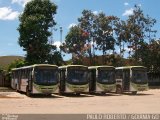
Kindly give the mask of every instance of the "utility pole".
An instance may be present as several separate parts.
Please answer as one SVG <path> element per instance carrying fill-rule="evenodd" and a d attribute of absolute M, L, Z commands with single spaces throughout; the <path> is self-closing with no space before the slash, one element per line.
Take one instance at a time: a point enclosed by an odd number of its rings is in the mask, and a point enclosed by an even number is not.
<path fill-rule="evenodd" d="M 62 31 L 63 33 L 62 27 L 60 27 L 60 43 L 62 46 Z M 60 48 L 60 54 L 62 52 Z"/>

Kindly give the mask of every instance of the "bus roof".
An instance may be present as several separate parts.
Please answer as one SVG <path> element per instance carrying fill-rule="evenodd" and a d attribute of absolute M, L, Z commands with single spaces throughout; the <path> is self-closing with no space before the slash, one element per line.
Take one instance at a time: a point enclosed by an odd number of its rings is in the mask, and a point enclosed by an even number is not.
<path fill-rule="evenodd" d="M 108 66 L 104 65 L 102 66 L 92 66 L 88 67 L 88 69 L 92 69 L 103 68 L 114 68 L 114 66 Z"/>
<path fill-rule="evenodd" d="M 139 67 L 143 68 L 147 68 L 143 66 L 123 66 L 121 67 L 116 67 L 116 69 L 126 69 L 137 68 L 141 68 Z"/>
<path fill-rule="evenodd" d="M 38 66 L 41 67 L 46 67 L 44 66 L 49 67 L 57 67 L 58 69 L 58 66 L 57 65 L 45 64 L 33 64 L 35 65 L 26 66 L 18 68 L 14 68 L 11 70 L 18 70 L 22 69 L 33 68 Z"/>
<path fill-rule="evenodd" d="M 64 69 L 70 67 L 84 67 L 89 68 L 87 66 L 81 65 L 67 65 L 65 66 L 60 66 L 59 69 Z"/>

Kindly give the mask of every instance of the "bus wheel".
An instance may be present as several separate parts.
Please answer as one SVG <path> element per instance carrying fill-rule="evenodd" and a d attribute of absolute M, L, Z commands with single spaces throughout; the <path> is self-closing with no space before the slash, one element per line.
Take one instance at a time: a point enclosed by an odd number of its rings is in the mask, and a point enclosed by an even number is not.
<path fill-rule="evenodd" d="M 102 95 L 105 95 L 107 93 L 105 92 L 101 92 Z"/>
<path fill-rule="evenodd" d="M 52 94 L 46 94 L 46 96 L 51 97 L 52 97 Z"/>
<path fill-rule="evenodd" d="M 117 86 L 116 89 L 116 94 L 122 94 L 122 90 L 121 86 Z"/>
<path fill-rule="evenodd" d="M 132 94 L 132 95 L 136 95 L 137 93 L 137 91 L 133 91 Z"/>
<path fill-rule="evenodd" d="M 90 96 L 91 95 L 94 95 L 96 93 L 93 91 L 89 91 Z"/>
<path fill-rule="evenodd" d="M 26 88 L 26 95 L 29 97 L 31 97 L 31 92 L 29 90 L 28 85 Z"/>
<path fill-rule="evenodd" d="M 60 88 L 58 94 L 60 95 L 64 95 L 64 91 L 61 91 Z"/>

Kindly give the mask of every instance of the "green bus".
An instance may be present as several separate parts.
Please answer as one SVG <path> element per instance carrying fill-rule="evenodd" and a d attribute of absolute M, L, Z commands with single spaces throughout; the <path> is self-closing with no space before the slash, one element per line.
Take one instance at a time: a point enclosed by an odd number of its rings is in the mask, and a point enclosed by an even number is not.
<path fill-rule="evenodd" d="M 120 94 L 124 92 L 132 92 L 132 94 L 137 94 L 137 91 L 146 91 L 148 88 L 148 82 L 147 71 L 146 67 L 142 66 L 126 66 L 122 67 L 117 67 L 116 70 L 116 92 Z"/>
<path fill-rule="evenodd" d="M 58 66 L 54 65 L 44 64 L 36 64 L 34 65 L 28 66 L 12 69 L 11 76 L 12 76 L 11 83 L 11 87 L 16 90 L 19 91 L 25 92 L 28 95 L 26 96 L 31 96 L 31 94 L 36 94 L 38 93 L 50 95 L 53 93 L 57 93 L 59 92 L 58 88 L 59 84 L 59 77 L 58 70 Z"/>
<path fill-rule="evenodd" d="M 115 68 L 112 66 L 91 66 L 87 69 L 89 69 L 89 74 L 90 78 L 89 83 L 89 92 L 92 93 L 99 92 L 103 93 L 110 92 L 115 92 L 116 88 L 115 72 Z"/>
<path fill-rule="evenodd" d="M 67 93 L 76 93 L 78 95 L 82 94 L 80 93 L 85 93 L 87 92 L 88 94 L 89 90 L 88 73 L 88 68 L 87 66 L 79 65 L 66 65 L 68 66 L 63 66 L 59 67 L 60 79 L 60 86 L 59 90 L 60 94 Z"/>

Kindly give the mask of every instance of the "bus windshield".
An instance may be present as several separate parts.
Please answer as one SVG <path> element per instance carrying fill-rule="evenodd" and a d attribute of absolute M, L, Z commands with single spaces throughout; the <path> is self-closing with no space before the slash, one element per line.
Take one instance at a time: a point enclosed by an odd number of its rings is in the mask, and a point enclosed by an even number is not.
<path fill-rule="evenodd" d="M 86 84 L 88 80 L 87 79 L 87 70 L 72 69 L 68 69 L 68 82 L 74 84 Z"/>
<path fill-rule="evenodd" d="M 56 69 L 51 68 L 53 69 L 50 68 L 36 68 L 35 71 L 35 83 L 41 85 L 53 85 L 58 83 L 58 70 Z"/>
<path fill-rule="evenodd" d="M 133 70 L 132 77 L 133 82 L 136 83 L 144 84 L 147 83 L 148 80 L 147 73 L 145 70 Z"/>
<path fill-rule="evenodd" d="M 98 73 L 98 81 L 101 83 L 115 83 L 116 82 L 115 79 L 115 72 L 112 70 L 99 70 Z"/>

